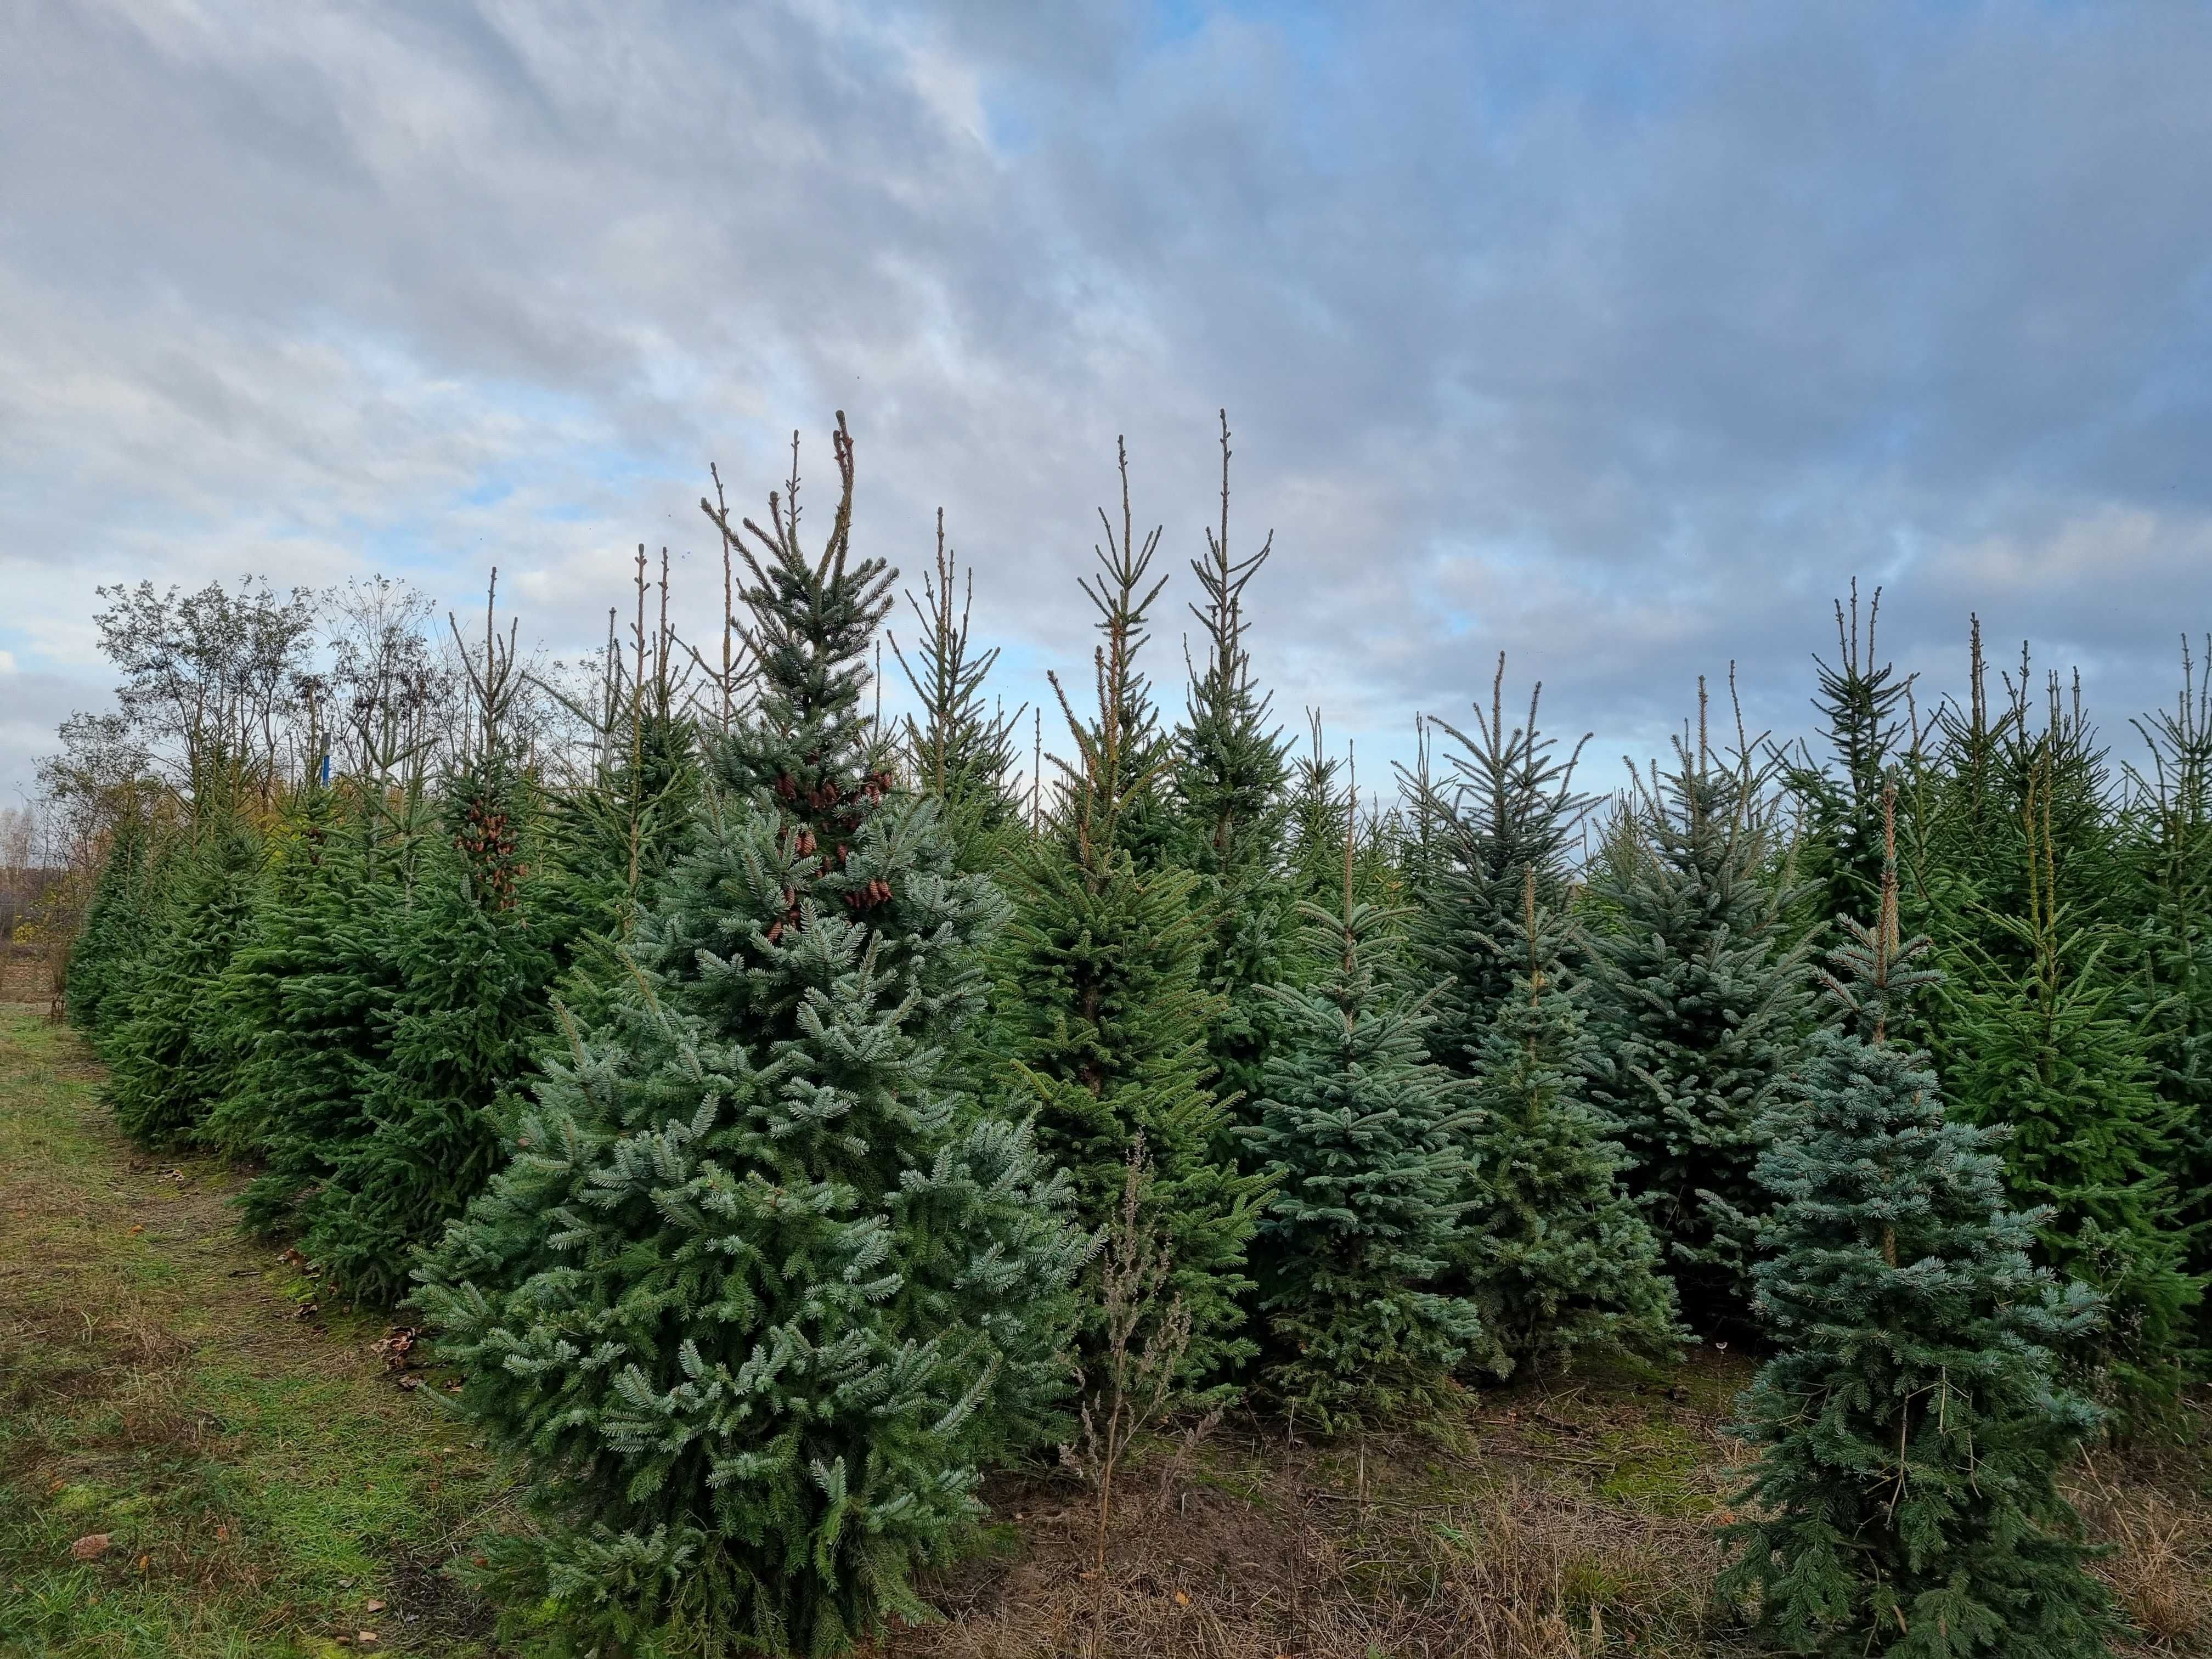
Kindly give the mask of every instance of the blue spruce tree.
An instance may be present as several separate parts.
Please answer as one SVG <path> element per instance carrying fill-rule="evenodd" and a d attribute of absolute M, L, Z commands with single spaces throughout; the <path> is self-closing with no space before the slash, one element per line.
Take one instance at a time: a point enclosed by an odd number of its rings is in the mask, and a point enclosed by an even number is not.
<path fill-rule="evenodd" d="M 1853 924 L 1828 983 L 1850 1025 L 1822 1031 L 1787 1098 L 1767 1116 L 1773 1143 L 1758 1167 L 1775 1205 L 1762 1230 L 1768 1253 L 1756 1270 L 1760 1317 L 1778 1349 L 1743 1400 L 1743 1432 L 1761 1451 L 1745 1498 L 1753 1513 L 1728 1529 L 1740 1553 L 1722 1582 L 1729 1594 L 1755 1596 L 1759 1624 L 1794 1652 L 1899 1659 L 2087 1659 L 2104 1653 L 2114 1623 L 2103 1588 L 2083 1567 L 2093 1551 L 2055 1481 L 2059 1467 L 2098 1425 L 2096 1408 L 2057 1382 L 2053 1348 L 2074 1342 L 2099 1314 L 2092 1293 L 2032 1265 L 2037 1218 L 2008 1207 L 1996 1132 L 1949 1121 L 1926 1057 L 1888 1038 L 1906 998 L 1934 975 L 1912 965 L 1929 941 L 1899 942 L 1894 852 L 1889 854 L 1875 926 Z"/>
<path fill-rule="evenodd" d="M 1267 1392 L 1328 1428 L 1438 1401 L 1453 1370 L 1471 1357 L 1487 1360 L 1490 1346 L 1474 1304 L 1442 1283 L 1462 1239 L 1477 1174 L 1467 1148 L 1472 1119 L 1464 1085 L 1427 1059 L 1428 997 L 1404 995 L 1395 929 L 1402 916 L 1353 898 L 1354 829 L 1348 809 L 1344 828 L 1341 904 L 1337 912 L 1304 902 L 1310 949 L 1328 966 L 1312 988 L 1272 987 L 1279 1037 L 1243 1139 L 1275 1189 L 1251 1247 L 1267 1338 L 1261 1375 Z"/>
<path fill-rule="evenodd" d="M 421 1303 L 465 1379 L 459 1407 L 529 1468 L 545 1525 L 541 1545 L 520 1547 L 556 1625 L 573 1643 L 831 1653 L 919 1605 L 911 1576 L 950 1553 L 976 1517 L 980 1468 L 1058 1434 L 1073 1275 L 1090 1242 L 1067 1225 L 1066 1185 L 1038 1162 L 1025 1127 L 978 1113 L 941 1086 L 939 1058 L 983 1002 L 978 949 L 1004 912 L 988 880 L 958 873 L 934 803 L 900 795 L 870 763 L 859 704 L 890 573 L 849 553 L 854 452 L 841 416 L 835 440 L 843 490 L 820 557 L 800 550 L 795 478 L 743 545 L 761 690 L 756 711 L 714 745 L 690 841 L 636 929 L 625 981 L 592 1030 L 573 1030 L 514 1131 L 513 1160 L 422 1268 Z"/>
<path fill-rule="evenodd" d="M 1562 974 L 1563 929 L 1537 902 L 1535 872 L 1524 872 L 1522 915 L 1502 944 L 1516 950 L 1522 967 L 1481 1042 L 1472 1149 L 1480 1171 L 1459 1259 L 1502 1363 L 1542 1370 L 1584 1352 L 1613 1349 L 1663 1355 L 1679 1344 L 1675 1288 L 1659 1269 L 1659 1242 L 1621 1180 L 1624 1155 L 1613 1121 L 1589 1101 L 1589 1078 L 1598 1060 L 1585 1026 L 1578 990 Z"/>

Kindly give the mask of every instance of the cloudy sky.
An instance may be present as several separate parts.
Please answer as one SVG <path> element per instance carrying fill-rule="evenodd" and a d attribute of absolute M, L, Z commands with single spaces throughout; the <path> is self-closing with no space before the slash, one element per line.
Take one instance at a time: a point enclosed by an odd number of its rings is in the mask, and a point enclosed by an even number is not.
<path fill-rule="evenodd" d="M 2106 731 L 2172 692 L 2180 632 L 2212 623 L 2212 10 L 2197 5 L 1405 5 L 528 3 L 0 0 L 0 793 L 12 799 L 61 715 L 108 695 L 89 617 L 101 582 L 397 574 L 465 603 L 495 563 L 532 639 L 556 652 L 592 638 L 640 540 L 672 548 L 687 615 L 719 596 L 696 503 L 711 459 L 748 507 L 766 492 L 797 426 L 827 495 L 826 423 L 842 407 L 860 441 L 861 542 L 918 573 L 937 506 L 978 575 L 977 629 L 1004 645 L 1012 698 L 1088 656 L 1079 574 L 1127 434 L 1137 505 L 1174 568 L 1153 672 L 1179 684 L 1181 609 L 1214 492 L 1216 409 L 1236 428 L 1236 538 L 1278 547 L 1252 598 L 1259 663 L 1291 723 L 1311 704 L 1365 754 L 1403 752 L 1414 711 L 1463 712 L 1501 647 L 1599 760 L 1650 745 L 1734 659 L 1757 724 L 1794 729 L 1844 583 L 1886 584 L 1885 643 L 1932 687 L 1957 686 L 1969 610 L 1997 641 L 2081 669 Z"/>

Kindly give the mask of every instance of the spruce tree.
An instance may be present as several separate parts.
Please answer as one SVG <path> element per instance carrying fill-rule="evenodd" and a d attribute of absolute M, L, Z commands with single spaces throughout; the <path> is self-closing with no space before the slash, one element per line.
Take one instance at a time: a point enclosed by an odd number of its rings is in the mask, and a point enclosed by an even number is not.
<path fill-rule="evenodd" d="M 1327 904 L 1335 887 L 1345 828 L 1346 786 L 1340 780 L 1346 763 L 1326 752 L 1320 709 L 1308 709 L 1310 742 L 1308 750 L 1291 764 L 1284 859 L 1290 890 L 1298 900 Z"/>
<path fill-rule="evenodd" d="M 1835 602 L 1838 656 L 1833 665 L 1815 656 L 1819 687 L 1814 700 L 1828 756 L 1817 760 L 1802 744 L 1784 775 L 1803 814 L 1801 872 L 1808 884 L 1809 915 L 1816 928 L 1824 932 L 1845 916 L 1869 914 L 1878 902 L 1882 861 L 1883 792 L 1902 756 L 1906 733 L 1899 713 L 1910 697 L 1910 679 L 1898 676 L 1892 664 L 1875 660 L 1881 591 L 1874 592 L 1862 635 L 1856 580 L 1851 583 L 1848 617 L 1842 600 Z"/>
<path fill-rule="evenodd" d="M 1190 562 L 1206 601 L 1189 609 L 1205 632 L 1204 668 L 1194 672 L 1186 717 L 1175 733 L 1174 798 L 1182 822 L 1176 856 L 1200 878 L 1200 899 L 1211 918 L 1203 974 L 1220 1010 L 1208 1035 L 1208 1050 L 1224 1094 L 1249 1097 L 1260 1084 L 1270 1010 L 1263 988 L 1278 981 L 1294 915 L 1279 879 L 1279 864 L 1291 802 L 1285 793 L 1287 741 L 1270 721 L 1271 698 L 1255 686 L 1247 637 L 1245 591 L 1273 553 L 1272 532 L 1256 551 L 1239 560 L 1231 553 L 1229 534 L 1231 435 L 1222 410 L 1220 526 L 1206 531 L 1207 557 Z"/>
<path fill-rule="evenodd" d="M 188 846 L 179 852 L 161 909 L 160 929 L 147 952 L 144 971 L 131 994 L 131 1013 L 113 1030 L 106 1053 L 112 1066 L 105 1093 L 125 1133 L 149 1146 L 166 1146 L 192 1139 L 233 1085 L 239 1056 L 233 1046 L 237 1027 L 220 1017 L 220 988 L 234 951 L 248 935 L 264 866 L 262 840 L 252 824 L 226 799 L 197 802 L 200 815 Z"/>
<path fill-rule="evenodd" d="M 2133 886 L 2127 919 L 2141 952 L 2136 1004 L 2154 1084 L 2165 1104 L 2177 1114 L 2175 1174 L 2180 1224 L 2191 1241 L 2190 1271 L 2200 1277 L 2212 1272 L 2212 673 L 2201 677 L 2185 641 L 2182 687 L 2176 706 L 2135 722 L 2150 755 L 2146 769 L 2134 775 L 2127 860 Z M 2212 1309 L 2201 1301 L 2197 1346 L 2212 1350 Z"/>
<path fill-rule="evenodd" d="M 506 1122 L 514 1113 L 503 1097 L 523 1080 L 552 1024 L 550 1000 L 562 935 L 540 902 L 546 890 L 535 848 L 536 792 L 523 772 L 512 723 L 520 689 L 513 633 L 499 637 L 489 603 L 481 647 L 461 652 L 471 694 L 471 722 L 441 789 L 446 844 L 426 858 L 413 899 L 386 936 L 397 981 L 389 998 L 384 1058 L 367 1080 L 356 1112 L 329 1123 L 314 1150 L 328 1170 L 297 1205 L 303 1253 L 325 1268 L 327 1287 L 356 1301 L 387 1306 L 405 1296 L 415 1250 L 434 1241 L 506 1159 Z"/>
<path fill-rule="evenodd" d="M 1522 913 L 1507 941 L 1520 957 L 1522 969 L 1482 1042 L 1471 1147 L 1480 1176 L 1457 1260 L 1503 1364 L 1545 1370 L 1585 1351 L 1613 1349 L 1661 1356 L 1680 1343 L 1674 1287 L 1659 1269 L 1659 1242 L 1621 1180 L 1624 1155 L 1613 1122 L 1589 1103 L 1589 1079 L 1599 1060 L 1585 1025 L 1581 997 L 1560 971 L 1564 929 L 1536 901 L 1534 871 L 1525 872 Z"/>
<path fill-rule="evenodd" d="M 800 550 L 795 477 L 743 550 L 761 690 L 756 709 L 717 738 L 689 845 L 635 932 L 625 985 L 547 1066 L 513 1136 L 514 1158 L 422 1268 L 421 1304 L 464 1379 L 460 1408 L 532 1472 L 544 1532 L 514 1549 L 533 1561 L 549 1618 L 576 1643 L 829 1653 L 920 1607 L 910 1580 L 969 1527 L 980 1464 L 1060 1436 L 1071 1277 L 1090 1243 L 1066 1224 L 1066 1185 L 1039 1162 L 1026 1129 L 973 1111 L 940 1086 L 939 1057 L 983 1000 L 978 948 L 1004 911 L 988 881 L 957 872 L 936 804 L 898 794 L 869 763 L 859 704 L 890 574 L 850 552 L 853 451 L 841 416 L 835 447 L 844 490 L 819 559 Z"/>
<path fill-rule="evenodd" d="M 1131 534 L 1123 459 L 1124 532 L 1097 551 L 1100 572 L 1082 585 L 1100 612 L 1096 716 L 1081 718 L 1054 677 L 1076 757 L 1061 763 L 1061 786 L 1048 821 L 1009 872 L 1016 908 L 998 960 L 1005 1036 L 1024 1095 L 1035 1103 L 1039 1144 L 1047 1158 L 1070 1171 L 1085 1225 L 1109 1226 L 1123 1194 L 1129 1150 L 1141 1133 L 1155 1165 L 1145 1221 L 1162 1232 L 1174 1264 L 1169 1288 L 1192 1322 L 1182 1374 L 1188 1383 L 1218 1378 L 1254 1352 L 1239 1302 L 1252 1285 L 1241 1269 L 1265 1180 L 1235 1169 L 1227 1111 L 1211 1087 L 1206 1039 L 1218 1006 L 1204 981 L 1207 918 L 1197 904 L 1194 873 L 1160 860 L 1148 826 L 1132 830 L 1129 815 L 1146 816 L 1162 757 L 1138 659 L 1146 641 L 1145 611 L 1159 588 L 1148 576 L 1157 535 L 1137 546 Z M 1096 1306 L 1087 1315 L 1086 1343 L 1103 1331 Z"/>
<path fill-rule="evenodd" d="M 1271 988 L 1280 1028 L 1250 1126 L 1242 1132 L 1252 1160 L 1274 1184 L 1272 1202 L 1252 1243 L 1256 1302 L 1268 1339 L 1261 1376 L 1270 1395 L 1327 1430 L 1408 1407 L 1436 1405 L 1454 1369 L 1471 1358 L 1487 1360 L 1492 1346 L 1474 1304 L 1442 1283 L 1463 1237 L 1477 1172 L 1466 1147 L 1473 1119 L 1463 1085 L 1426 1059 L 1427 996 L 1405 996 L 1395 962 L 1398 916 L 1353 898 L 1353 827 L 1347 811 L 1339 910 L 1302 902 L 1309 948 L 1328 963 L 1326 979 L 1312 988 Z"/>
<path fill-rule="evenodd" d="M 593 695 L 588 699 L 554 695 L 590 732 L 584 763 L 540 796 L 532 818 L 534 858 L 532 922 L 555 935 L 563 969 L 562 994 L 573 1014 L 587 1021 L 596 1017 L 596 989 L 621 981 L 623 951 L 642 909 L 651 902 L 684 840 L 699 785 L 696 722 L 686 705 L 692 684 L 675 659 L 680 642 L 671 623 L 667 554 L 663 551 L 657 621 L 649 623 L 647 568 L 642 544 L 635 562 L 635 611 L 627 649 L 621 643 L 611 608 Z M 726 732 L 739 714 L 749 672 L 731 623 L 726 623 L 720 665 L 706 672 L 714 696 L 711 716 Z M 726 608 L 734 599 L 730 556 L 724 558 Z"/>
<path fill-rule="evenodd" d="M 1001 868 L 1022 812 L 1010 787 L 1014 767 L 1014 731 L 1025 708 L 1011 714 L 986 702 L 983 690 L 1000 654 L 997 647 L 978 652 L 969 643 L 974 571 L 963 571 L 945 541 L 942 508 L 938 511 L 935 572 L 924 574 L 922 599 L 906 595 L 922 631 L 911 659 L 891 635 L 894 654 L 921 707 L 920 716 L 908 715 L 902 722 L 902 756 L 917 787 L 939 800 L 964 872 L 992 872 Z M 956 586 L 965 574 L 964 591 Z"/>
<path fill-rule="evenodd" d="M 228 1151 L 253 1154 L 263 1166 L 238 1200 L 247 1228 L 262 1233 L 291 1228 L 297 1201 L 329 1176 L 331 1146 L 351 1127 L 387 1051 L 392 1003 L 401 976 L 392 947 L 399 930 L 406 895 L 396 879 L 380 878 L 370 855 L 375 807 L 352 787 L 328 787 L 312 779 L 300 789 L 273 841 L 270 871 L 252 927 L 224 972 L 220 996 L 228 1017 L 248 1034 L 231 1088 L 209 1118 L 209 1138 Z"/>
<path fill-rule="evenodd" d="M 1692 1324 L 1705 1331 L 1729 1327 L 1747 1314 L 1750 1298 L 1748 1241 L 1740 1219 L 1761 1204 L 1753 1175 L 1762 1113 L 1796 1060 L 1812 1018 L 1803 967 L 1808 945 L 1796 915 L 1803 890 L 1788 879 L 1788 845 L 1747 741 L 1732 764 L 1722 762 L 1708 742 L 1703 682 L 1695 742 L 1676 738 L 1673 768 L 1634 779 L 1589 879 L 1589 907 L 1602 921 L 1589 933 L 1592 1022 L 1600 1057 L 1591 1085 L 1592 1101 L 1613 1121 L 1629 1160 L 1627 1180 L 1662 1243 Z"/>
<path fill-rule="evenodd" d="M 2097 1427 L 2096 1408 L 2057 1382 L 2052 1349 L 2075 1343 L 2098 1313 L 2091 1293 L 2033 1266 L 2028 1255 L 2039 1218 L 2006 1206 L 1996 1132 L 1946 1121 L 1939 1084 L 1923 1056 L 1888 1038 L 1906 998 L 1931 976 L 1914 965 L 1928 940 L 1899 941 L 1893 861 L 1872 928 L 1853 923 L 1828 982 L 1850 1024 L 1819 1033 L 1806 1066 L 1766 1120 L 1773 1142 L 1758 1167 L 1774 1201 L 1758 1273 L 1759 1316 L 1778 1350 L 1743 1400 L 1741 1431 L 1761 1452 L 1742 1505 L 1751 1513 L 1726 1529 L 1741 1553 L 1722 1581 L 1726 1593 L 1755 1593 L 1760 1625 L 1796 1652 L 1920 1659 L 2087 1659 L 2104 1653 L 2115 1625 L 2103 1587 L 2083 1569 L 2093 1552 L 2055 1480 L 2060 1467 Z"/>
<path fill-rule="evenodd" d="M 1537 725 L 1541 685 L 1533 689 L 1526 725 L 1507 728 L 1503 708 L 1504 653 L 1500 653 L 1489 712 L 1476 705 L 1476 734 L 1472 738 L 1441 719 L 1427 720 L 1459 745 L 1449 759 L 1451 776 L 1439 782 L 1405 774 L 1418 818 L 1432 840 L 1413 902 L 1412 937 L 1418 963 L 1441 981 L 1432 1049 L 1437 1060 L 1459 1076 L 1476 1075 L 1483 1038 L 1497 1011 L 1510 996 L 1520 963 L 1509 942 L 1528 875 L 1534 873 L 1538 903 L 1555 914 L 1565 908 L 1570 847 L 1593 801 L 1571 787 L 1582 744 L 1563 759 Z"/>
<path fill-rule="evenodd" d="M 2094 1343 L 2069 1354 L 2108 1370 L 2107 1386 L 2130 1413 L 2171 1397 L 2180 1385 L 2191 1310 L 2201 1298 L 2203 1282 L 2189 1275 L 2175 1165 L 2185 1131 L 2181 1108 L 2159 1095 L 2149 1059 L 2153 1036 L 2128 1006 L 2134 989 L 2114 927 L 2081 923 L 2062 891 L 2052 818 L 2032 781 L 2024 805 L 2025 915 L 1984 912 L 1984 921 L 2002 945 L 1959 952 L 1944 990 L 1942 1025 L 1954 1060 L 1961 1114 L 1970 1121 L 2008 1127 L 2004 1164 L 2014 1200 L 2048 1215 L 2039 1237 L 2039 1258 L 2102 1292 L 2110 1308 Z"/>
<path fill-rule="evenodd" d="M 126 1015 L 131 1001 L 128 988 L 136 984 L 152 936 L 155 862 L 151 827 L 142 812 L 129 810 L 116 826 L 82 926 L 71 948 L 67 969 L 65 1006 L 72 1022 L 97 1050 Z"/>

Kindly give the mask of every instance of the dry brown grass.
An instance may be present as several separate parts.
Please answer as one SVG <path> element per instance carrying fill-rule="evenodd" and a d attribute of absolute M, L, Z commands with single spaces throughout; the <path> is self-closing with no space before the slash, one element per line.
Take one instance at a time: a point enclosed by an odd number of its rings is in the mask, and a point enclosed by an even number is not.
<path fill-rule="evenodd" d="M 1721 1433 L 1729 1400 L 1750 1373 L 1741 1358 L 1705 1351 L 1659 1385 L 1620 1376 L 1469 1397 L 1462 1418 L 1439 1432 L 1291 1444 L 1281 1425 L 1232 1424 L 1180 1473 L 1169 1472 L 1174 1443 L 1159 1441 L 1130 1476 L 1110 1539 L 1099 1653 L 1179 1659 L 1592 1659 L 1603 1655 L 1718 1656 L 1756 1651 L 1711 1593 L 1722 1559 L 1713 1527 L 1726 1516 L 1742 1449 Z M 927 1587 L 945 1621 L 895 1634 L 873 1659 L 1060 1659 L 1091 1651 L 1093 1510 L 1073 1480 L 1045 1474 L 1000 1483 L 989 1495 L 1000 1522 L 994 1553 Z M 2099 1565 L 2136 1632 L 2119 1654 L 2212 1656 L 2212 1468 L 2200 1433 L 2194 1447 L 2099 1453 L 2076 1470 L 2075 1495 L 2094 1534 L 2115 1548 Z"/>
<path fill-rule="evenodd" d="M 1522 1390 L 1475 1401 L 1443 1435 L 1378 1435 L 1322 1444 L 1289 1443 L 1279 1425 L 1218 1435 L 1180 1477 L 1139 1470 L 1115 1523 L 1103 1587 L 1091 1568 L 1093 1515 L 1073 1481 L 1042 1477 L 994 1492 L 997 1513 L 1011 1519 L 999 1553 L 930 1587 L 947 1621 L 898 1634 L 879 1651 L 902 1659 L 1037 1659 L 1091 1651 L 1093 1595 L 1103 1610 L 1102 1653 L 1213 1659 L 1575 1659 L 1613 1651 L 1688 1655 L 1725 1651 L 1726 1634 L 1711 1616 L 1710 1584 L 1719 1563 L 1710 1521 L 1724 1485 L 1710 1414 L 1660 1391 L 1619 1381 L 1607 1389 Z"/>
<path fill-rule="evenodd" d="M 2184 1431 L 2187 1447 L 2143 1447 L 2124 1457 L 2104 1452 L 2086 1459 L 2074 1470 L 2070 1493 L 2094 1535 L 2112 1550 L 2097 1566 L 2140 1638 L 2133 1651 L 2147 1654 L 2212 1655 L 2212 1411 L 2199 1401 Z"/>

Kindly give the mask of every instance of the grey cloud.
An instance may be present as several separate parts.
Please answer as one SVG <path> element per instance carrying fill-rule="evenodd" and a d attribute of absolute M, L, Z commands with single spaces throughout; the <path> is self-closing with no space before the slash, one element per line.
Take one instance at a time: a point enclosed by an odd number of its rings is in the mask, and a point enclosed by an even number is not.
<path fill-rule="evenodd" d="M 1261 657 L 1286 712 L 1318 702 L 1344 732 L 1401 753 L 1413 709 L 1464 707 L 1504 646 L 1598 756 L 1650 743 L 1734 658 L 1759 725 L 1797 724 L 1831 595 L 1856 574 L 1891 582 L 1885 633 L 1912 664 L 1954 684 L 1966 611 L 2084 659 L 2107 728 L 2166 691 L 2174 632 L 2212 620 L 2203 456 L 2212 452 L 2212 216 L 2198 185 L 2212 147 L 2212 19 L 2196 9 L 1612 8 L 1601 18 L 1532 5 L 1159 16 L 1105 5 L 1035 8 L 346 6 L 262 12 L 172 6 L 29 8 L 0 70 L 0 299 L 22 324 L 0 337 L 0 580 L 31 596 L 11 622 L 59 641 L 105 578 L 372 568 L 405 553 L 459 600 L 498 562 L 549 641 L 589 639 L 636 539 L 706 558 L 693 507 L 710 456 L 748 507 L 781 471 L 784 435 L 848 407 L 863 443 L 862 534 L 911 564 L 938 502 L 981 574 L 978 622 L 1042 661 L 1080 660 L 1088 619 L 1073 586 L 1111 489 L 1114 434 L 1130 433 L 1139 504 L 1179 568 L 1212 511 L 1212 409 L 1226 403 L 1237 429 L 1238 535 L 1277 530 L 1278 562 L 1255 598 Z M 1180 606 L 1164 611 L 1155 676 L 1172 684 Z M 0 777 L 27 770 L 20 721 L 0 738 Z M 54 658 L 85 702 L 99 696 L 97 666 Z"/>

